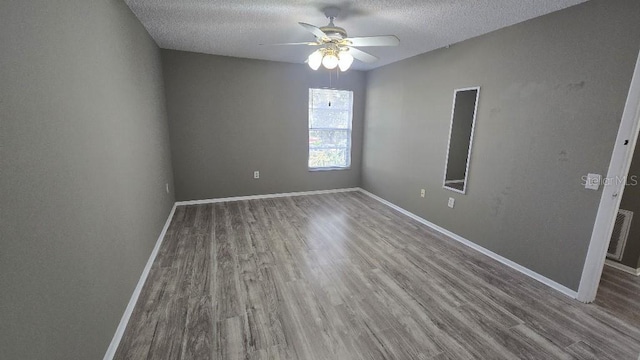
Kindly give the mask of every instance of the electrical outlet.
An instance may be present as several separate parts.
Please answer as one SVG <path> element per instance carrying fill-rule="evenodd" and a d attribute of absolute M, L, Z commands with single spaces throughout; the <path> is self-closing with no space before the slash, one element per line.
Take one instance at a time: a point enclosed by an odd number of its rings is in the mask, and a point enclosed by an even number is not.
<path fill-rule="evenodd" d="M 450 197 L 448 201 L 448 207 L 453 208 L 454 208 L 455 200 L 454 198 Z"/>
<path fill-rule="evenodd" d="M 165 185 L 166 192 L 168 195 L 170 191 L 169 190 L 169 185 L 167 182 Z"/>
<path fill-rule="evenodd" d="M 598 190 L 599 186 L 600 185 L 602 176 L 599 174 L 595 174 L 589 173 L 586 178 L 585 187 L 586 189 L 597 190 Z"/>
<path fill-rule="evenodd" d="M 259 171 L 254 171 L 253 175 L 254 179 L 259 179 L 260 175 Z"/>
<path fill-rule="evenodd" d="M 424 198 L 426 193 L 425 189 L 421 189 L 420 194 L 421 197 Z"/>

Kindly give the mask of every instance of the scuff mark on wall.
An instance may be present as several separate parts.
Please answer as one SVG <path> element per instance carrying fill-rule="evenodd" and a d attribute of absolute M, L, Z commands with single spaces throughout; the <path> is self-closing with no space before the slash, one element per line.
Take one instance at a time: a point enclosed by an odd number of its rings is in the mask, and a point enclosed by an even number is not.
<path fill-rule="evenodd" d="M 510 194 L 511 186 L 507 186 L 501 191 L 499 196 L 495 196 L 493 199 L 492 211 L 492 215 L 496 217 L 498 216 L 502 209 L 504 204 L 503 197 L 508 197 Z"/>
<path fill-rule="evenodd" d="M 582 82 L 575 83 L 571 83 L 566 86 L 567 89 L 571 91 L 576 91 L 582 89 L 585 85 L 585 81 L 580 81 Z"/>
<path fill-rule="evenodd" d="M 560 151 L 558 159 L 559 162 L 565 162 L 569 161 L 568 156 L 568 154 L 566 150 L 561 150 L 563 151 Z"/>

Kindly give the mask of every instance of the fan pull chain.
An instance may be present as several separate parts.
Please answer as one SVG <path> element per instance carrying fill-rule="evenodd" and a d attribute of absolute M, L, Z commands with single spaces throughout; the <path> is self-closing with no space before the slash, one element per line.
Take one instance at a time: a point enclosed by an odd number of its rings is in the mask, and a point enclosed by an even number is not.
<path fill-rule="evenodd" d="M 333 89 L 332 84 L 332 76 L 333 70 L 330 70 L 328 71 L 329 75 L 329 88 L 332 89 Z M 339 79 L 339 75 L 340 71 L 336 68 L 335 73 L 336 71 L 336 81 L 340 80 Z"/>

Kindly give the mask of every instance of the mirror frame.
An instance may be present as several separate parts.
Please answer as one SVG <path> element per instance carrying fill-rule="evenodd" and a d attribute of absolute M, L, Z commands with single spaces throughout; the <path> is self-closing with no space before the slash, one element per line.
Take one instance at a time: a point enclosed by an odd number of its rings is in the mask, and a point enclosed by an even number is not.
<path fill-rule="evenodd" d="M 447 153 L 445 163 L 443 178 L 443 188 L 452 191 L 463 194 L 466 194 L 467 185 L 469 174 L 469 170 L 474 137 L 478 109 L 480 86 L 476 86 L 472 87 L 460 88 L 454 90 L 453 100 L 449 133 L 449 136 L 447 144 Z M 454 115 L 455 111 L 456 99 L 458 92 L 467 91 L 470 90 L 476 90 L 476 94 L 474 110 L 471 128 L 471 133 L 469 141 L 469 148 L 467 154 L 464 183 L 462 190 L 453 188 L 446 185 L 446 178 L 448 166 L 451 141 L 453 126 Z"/>

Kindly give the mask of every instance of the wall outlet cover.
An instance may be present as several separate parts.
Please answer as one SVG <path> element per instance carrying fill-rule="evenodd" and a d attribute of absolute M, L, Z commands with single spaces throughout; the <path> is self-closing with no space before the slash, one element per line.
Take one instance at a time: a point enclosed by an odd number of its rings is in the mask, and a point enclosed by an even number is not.
<path fill-rule="evenodd" d="M 450 197 L 448 201 L 448 207 L 453 208 L 454 208 L 455 203 L 455 199 L 451 197 Z"/>
<path fill-rule="evenodd" d="M 421 189 L 420 194 L 420 196 L 424 198 L 426 193 L 426 190 L 425 189 Z"/>
<path fill-rule="evenodd" d="M 596 174 L 589 173 L 587 176 L 585 185 L 585 189 L 598 190 L 601 182 L 601 176 L 600 174 Z"/>
<path fill-rule="evenodd" d="M 259 179 L 260 176 L 259 171 L 254 171 L 254 179 Z"/>

